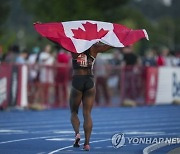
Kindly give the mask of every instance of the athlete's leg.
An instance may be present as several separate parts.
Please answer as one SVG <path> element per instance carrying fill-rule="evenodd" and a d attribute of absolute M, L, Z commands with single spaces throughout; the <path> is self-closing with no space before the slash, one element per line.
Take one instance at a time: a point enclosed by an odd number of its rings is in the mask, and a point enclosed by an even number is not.
<path fill-rule="evenodd" d="M 82 98 L 82 92 L 72 87 L 70 95 L 70 101 L 71 117 L 71 122 L 75 132 L 75 134 L 78 134 L 79 133 L 79 129 L 80 123 L 78 116 L 78 112 L 79 106 L 81 102 Z"/>
<path fill-rule="evenodd" d="M 83 94 L 83 110 L 84 124 L 83 124 L 85 136 L 85 140 L 84 145 L 89 145 L 89 142 L 92 129 L 92 123 L 91 112 L 95 98 L 95 87 L 94 87 L 90 89 L 85 91 Z"/>

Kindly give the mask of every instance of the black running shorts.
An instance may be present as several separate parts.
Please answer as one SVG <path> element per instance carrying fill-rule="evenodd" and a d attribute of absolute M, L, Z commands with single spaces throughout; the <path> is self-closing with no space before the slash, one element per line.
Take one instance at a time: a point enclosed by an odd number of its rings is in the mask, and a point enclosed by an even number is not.
<path fill-rule="evenodd" d="M 76 89 L 82 92 L 83 92 L 90 89 L 94 87 L 94 76 L 92 75 L 74 75 L 72 79 L 72 86 Z"/>

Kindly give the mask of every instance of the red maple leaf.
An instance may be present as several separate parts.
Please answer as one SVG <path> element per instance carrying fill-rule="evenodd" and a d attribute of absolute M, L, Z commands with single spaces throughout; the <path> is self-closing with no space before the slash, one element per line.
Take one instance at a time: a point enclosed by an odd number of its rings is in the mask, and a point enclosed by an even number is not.
<path fill-rule="evenodd" d="M 86 24 L 82 24 L 85 30 L 85 31 L 80 28 L 76 29 L 72 29 L 72 31 L 74 35 L 73 37 L 77 39 L 79 39 L 90 40 L 88 41 L 95 39 L 99 39 L 106 35 L 108 32 L 108 30 L 104 30 L 102 27 L 98 32 L 97 29 L 97 24 L 93 24 L 89 22 L 84 23 Z"/>

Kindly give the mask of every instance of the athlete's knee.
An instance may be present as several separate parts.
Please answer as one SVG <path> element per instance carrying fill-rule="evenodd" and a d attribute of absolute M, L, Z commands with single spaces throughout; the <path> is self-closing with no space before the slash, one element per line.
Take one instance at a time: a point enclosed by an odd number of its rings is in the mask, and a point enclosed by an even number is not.
<path fill-rule="evenodd" d="M 91 118 L 91 112 L 89 111 L 83 111 L 83 117 L 86 118 Z"/>
<path fill-rule="evenodd" d="M 74 105 L 71 101 L 70 103 L 70 107 L 71 113 L 75 113 L 78 114 L 79 107 L 76 105 Z"/>
<path fill-rule="evenodd" d="M 76 116 L 78 113 L 78 109 L 74 110 L 71 110 L 71 115 L 72 115 Z"/>

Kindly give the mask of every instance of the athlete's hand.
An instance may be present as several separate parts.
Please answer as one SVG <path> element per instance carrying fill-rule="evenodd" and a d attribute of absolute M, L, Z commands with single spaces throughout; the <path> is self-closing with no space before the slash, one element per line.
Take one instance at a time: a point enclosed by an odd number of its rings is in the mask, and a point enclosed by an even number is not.
<path fill-rule="evenodd" d="M 37 24 L 42 24 L 40 23 L 42 22 L 38 21 L 33 23 L 34 25 Z"/>

